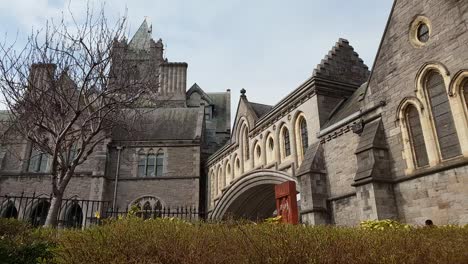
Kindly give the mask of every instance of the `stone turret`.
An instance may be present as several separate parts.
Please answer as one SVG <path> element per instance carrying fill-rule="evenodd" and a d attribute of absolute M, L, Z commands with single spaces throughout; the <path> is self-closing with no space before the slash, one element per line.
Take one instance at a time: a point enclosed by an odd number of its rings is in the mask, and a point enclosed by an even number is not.
<path fill-rule="evenodd" d="M 164 46 L 162 40 L 155 41 L 152 37 L 152 28 L 145 19 L 129 42 L 125 39 L 115 41 L 113 47 L 113 63 L 112 68 L 117 78 L 126 78 L 132 81 L 141 81 L 150 86 L 154 96 L 150 96 L 149 99 L 152 103 L 146 105 L 150 106 L 154 105 L 170 107 L 186 107 L 186 74 L 188 65 L 184 62 L 169 62 L 164 56 Z"/>

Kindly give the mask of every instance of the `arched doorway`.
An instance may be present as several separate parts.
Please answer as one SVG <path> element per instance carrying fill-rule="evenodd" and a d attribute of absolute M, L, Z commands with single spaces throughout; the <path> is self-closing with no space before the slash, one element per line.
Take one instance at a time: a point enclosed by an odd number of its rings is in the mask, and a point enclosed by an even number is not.
<path fill-rule="evenodd" d="M 82 224 L 83 220 L 83 214 L 81 206 L 78 203 L 74 202 L 67 210 L 65 217 L 65 227 L 72 228 L 80 228 Z"/>
<path fill-rule="evenodd" d="M 45 224 L 46 219 L 50 204 L 47 200 L 43 199 L 42 199 L 35 205 L 33 205 L 33 208 L 30 215 L 30 221 L 33 226 L 37 227 Z"/>
<path fill-rule="evenodd" d="M 13 201 L 8 201 L 5 205 L 3 210 L 1 212 L 1 217 L 4 218 L 12 218 L 16 219 L 18 216 L 18 211 Z"/>
<path fill-rule="evenodd" d="M 276 205 L 274 189 L 275 185 L 288 181 L 296 181 L 294 178 L 283 172 L 271 170 L 257 170 L 248 173 L 237 179 L 230 185 L 226 188 L 222 195 L 210 214 L 210 218 L 219 220 L 229 217 L 257 220 L 264 219 L 272 216 L 276 208 Z"/>

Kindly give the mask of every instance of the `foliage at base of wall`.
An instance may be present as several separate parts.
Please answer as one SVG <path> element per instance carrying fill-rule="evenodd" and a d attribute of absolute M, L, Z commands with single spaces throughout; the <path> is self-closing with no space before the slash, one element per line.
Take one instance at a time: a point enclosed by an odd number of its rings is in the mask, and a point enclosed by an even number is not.
<path fill-rule="evenodd" d="M 130 216 L 125 218 L 110 221 L 103 225 L 82 230 L 78 229 L 60 230 L 55 232 L 45 230 L 35 231 L 13 221 L 9 222 L 14 228 L 10 229 L 3 224 L 0 230 L 2 236 L 8 236 L 11 241 L 26 234 L 40 244 L 25 241 L 31 246 L 34 257 L 42 257 L 41 263 L 69 264 L 88 263 L 215 263 L 344 263 L 348 264 L 359 263 L 468 263 L 468 227 L 451 226 L 428 228 L 411 227 L 389 220 L 368 222 L 359 227 L 350 228 L 326 226 L 314 227 L 310 226 L 281 224 L 275 221 L 268 223 L 259 223 L 230 221 L 221 223 L 190 223 L 172 218 L 144 220 Z M 35 263 L 33 262 L 1 262 L 5 263 Z M 43 252 L 39 245 L 48 246 Z"/>

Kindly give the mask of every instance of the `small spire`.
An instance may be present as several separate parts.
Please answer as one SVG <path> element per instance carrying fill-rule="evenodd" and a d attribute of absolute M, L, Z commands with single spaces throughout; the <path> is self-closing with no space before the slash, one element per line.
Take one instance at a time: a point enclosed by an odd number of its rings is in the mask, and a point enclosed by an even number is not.
<path fill-rule="evenodd" d="M 246 91 L 243 87 L 240 91 L 241 95 L 241 97 L 245 98 L 246 97 L 245 93 L 246 95 Z"/>
<path fill-rule="evenodd" d="M 146 16 L 144 20 L 137 31 L 129 43 L 130 48 L 134 49 L 135 50 L 149 50 L 152 37 L 151 35 L 152 29 L 152 25 L 150 28 L 147 23 Z"/>

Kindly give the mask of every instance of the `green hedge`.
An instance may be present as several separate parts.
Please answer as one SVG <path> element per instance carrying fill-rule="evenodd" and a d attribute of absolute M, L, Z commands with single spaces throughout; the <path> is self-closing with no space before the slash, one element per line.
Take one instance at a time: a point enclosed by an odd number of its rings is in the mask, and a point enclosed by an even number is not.
<path fill-rule="evenodd" d="M 173 220 L 142 220 L 133 218 L 117 221 L 110 224 L 81 231 L 72 230 L 61 232 L 59 247 L 55 252 L 57 263 L 210 263 L 385 263 L 468 263 L 468 228 L 452 227 L 426 228 L 391 228 L 382 230 L 373 228 L 348 228 L 297 226 L 272 224 L 191 224 Z"/>
<path fill-rule="evenodd" d="M 17 221 L 0 219 L 0 263 L 64 263 L 68 264 L 79 263 L 211 263 L 410 263 L 468 263 L 468 227 L 458 227 L 414 228 L 388 220 L 363 222 L 361 227 L 353 228 L 297 226 L 269 223 L 261 224 L 232 222 L 220 224 L 212 223 L 188 223 L 172 219 L 142 220 L 134 217 L 130 217 L 83 230 L 57 230 L 33 229 L 28 225 Z"/>
<path fill-rule="evenodd" d="M 51 251 L 55 245 L 53 237 L 54 231 L 41 229 L 34 229 L 26 223 L 11 219 L 0 218 L 0 264 L 25 264 L 51 261 L 53 259 L 53 255 Z"/>

